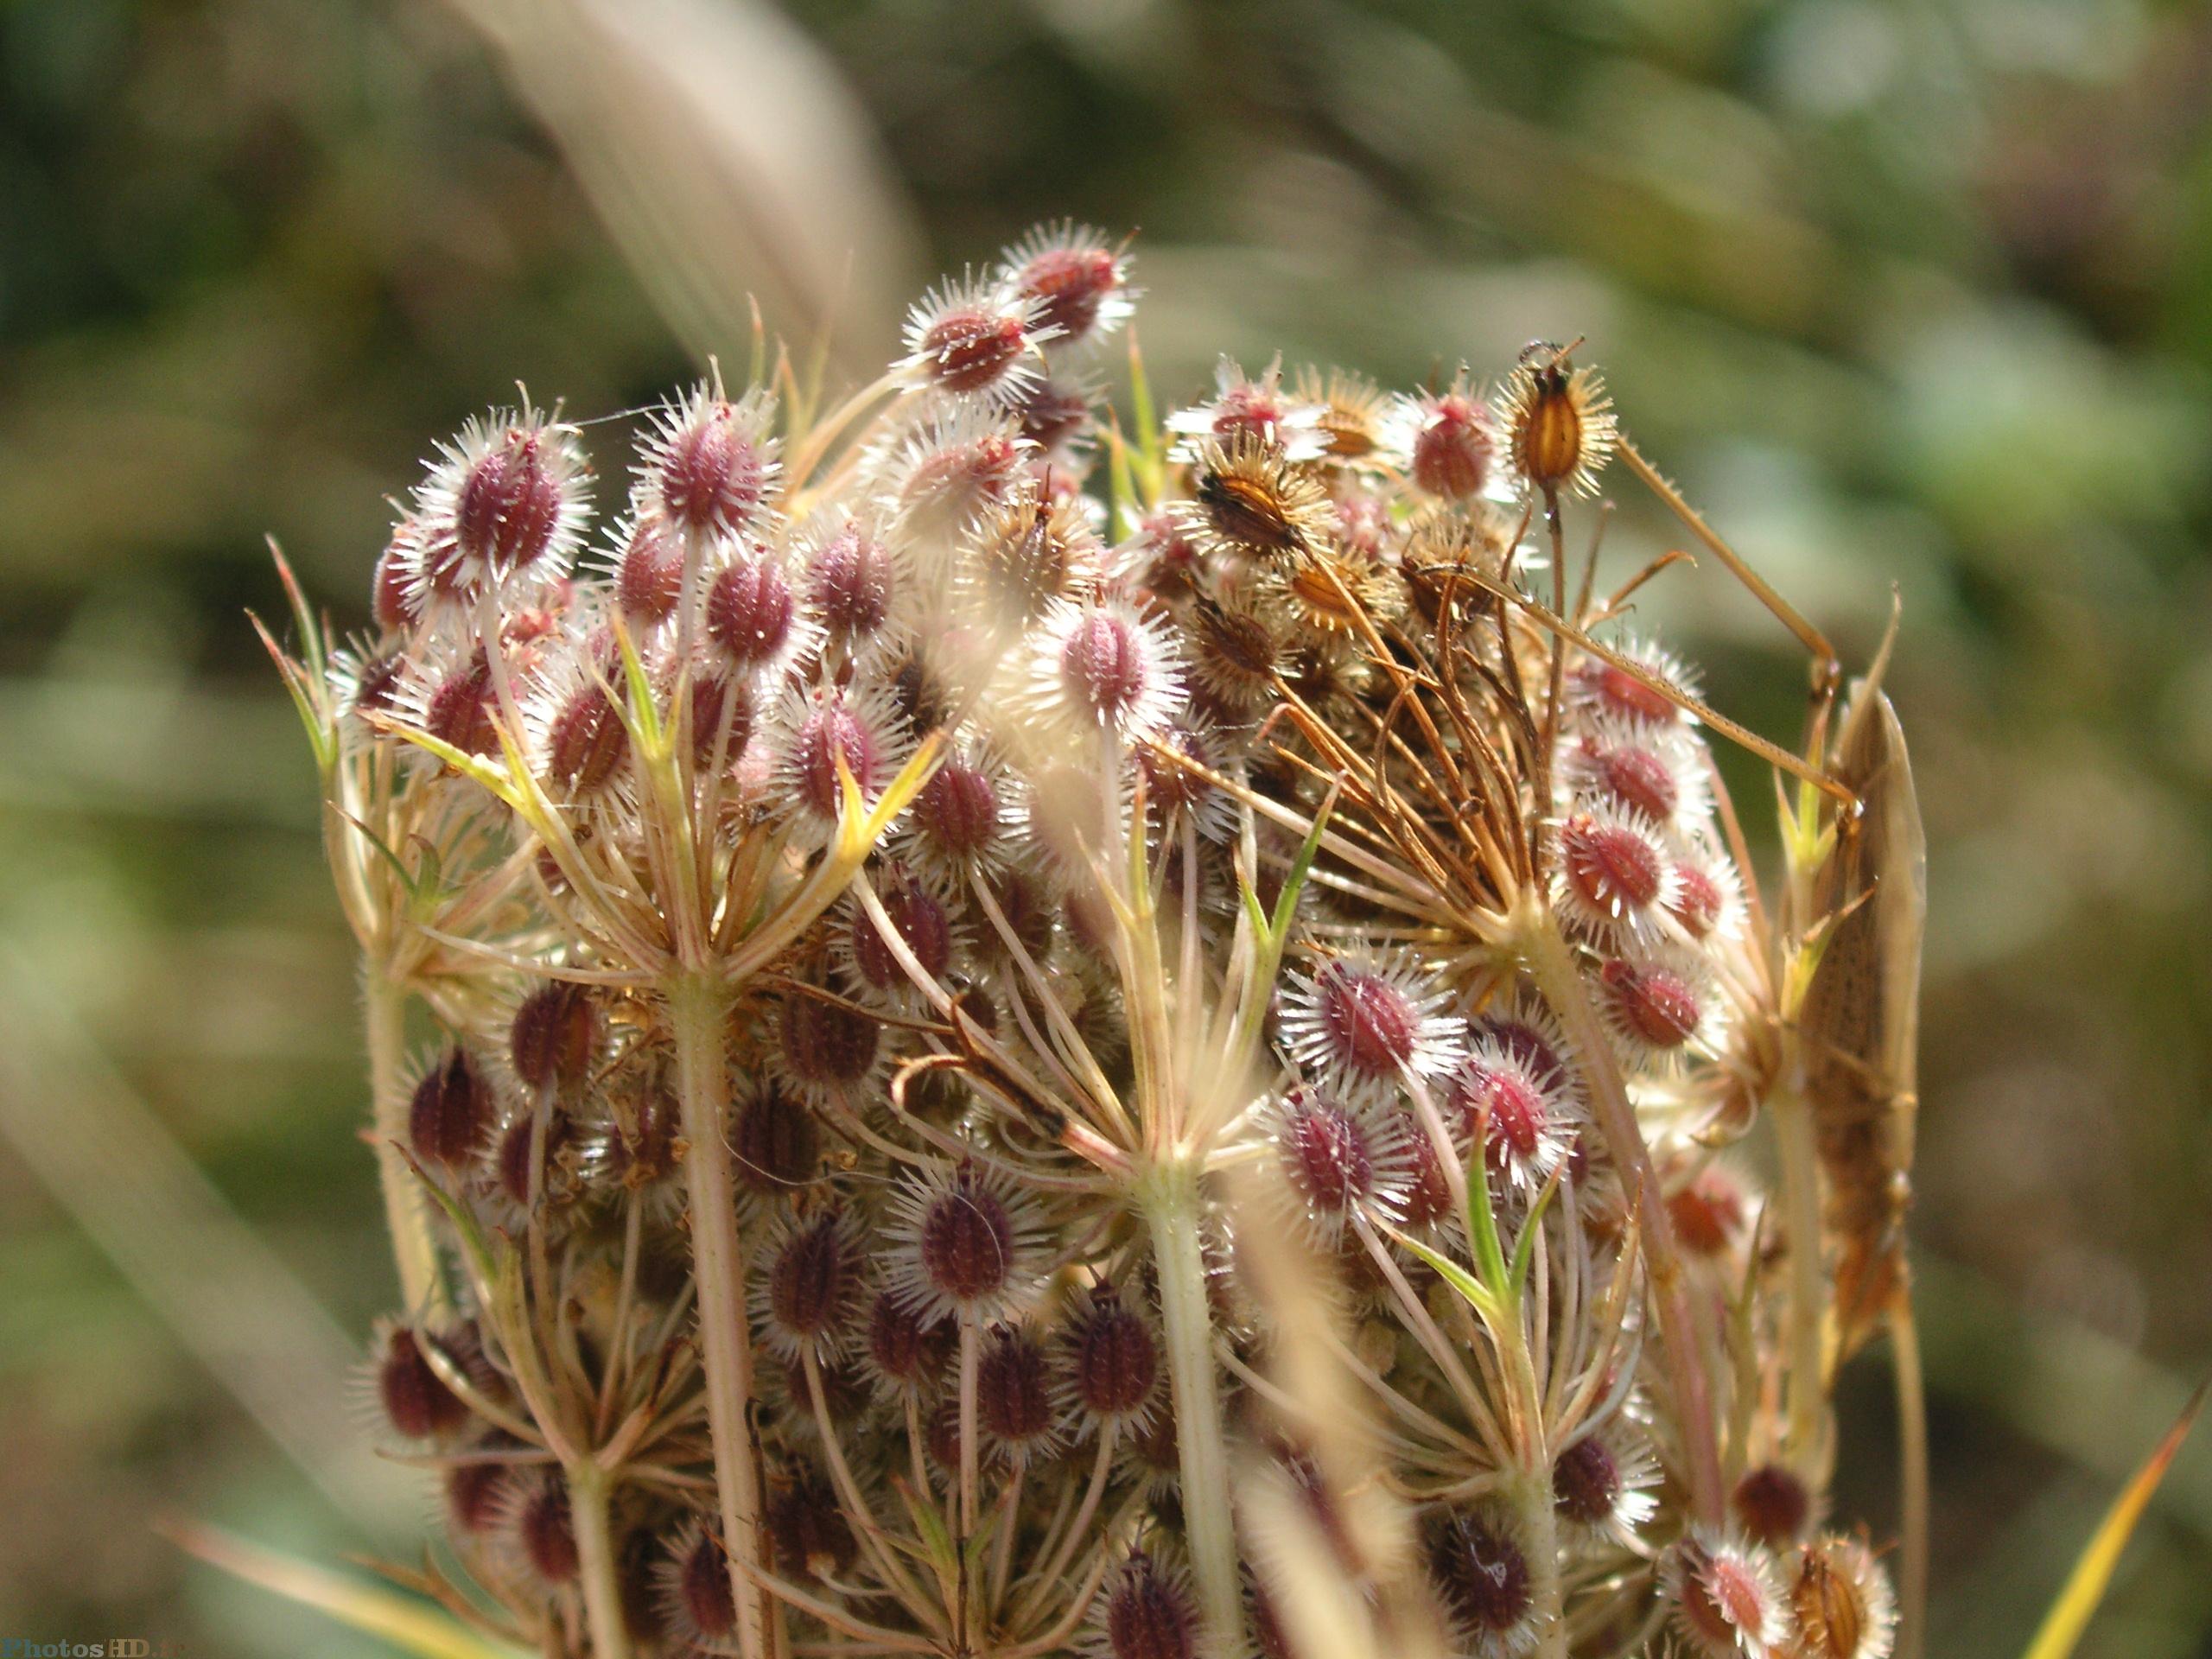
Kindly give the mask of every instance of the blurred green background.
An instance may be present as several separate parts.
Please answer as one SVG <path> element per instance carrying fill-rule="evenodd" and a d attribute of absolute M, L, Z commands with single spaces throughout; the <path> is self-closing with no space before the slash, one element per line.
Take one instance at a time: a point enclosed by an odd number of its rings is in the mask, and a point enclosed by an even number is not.
<path fill-rule="evenodd" d="M 741 363 L 745 293 L 797 334 L 835 314 L 855 365 L 878 353 L 919 285 L 1051 216 L 1140 229 L 1141 334 L 1169 395 L 1195 395 L 1217 352 L 1345 362 L 1402 385 L 1465 359 L 1497 373 L 1527 338 L 1587 335 L 1629 427 L 1730 537 L 1863 662 L 1897 588 L 1906 618 L 1895 675 L 1933 842 L 1919 1211 L 1937 1444 L 1937 1655 L 2014 1656 L 2101 1504 L 2212 1361 L 2212 14 L 2128 0 L 1558 0 L 1557 4 L 841 0 L 776 11 L 730 0 L 7 0 L 0 8 L 0 1637 L 161 1637 L 204 1654 L 361 1653 L 321 1623 L 187 1563 L 149 1523 L 181 1512 L 320 1558 L 410 1545 L 417 1501 L 362 1454 L 338 1375 L 391 1289 L 365 1150 L 347 944 L 321 875 L 310 761 L 242 612 L 283 608 L 261 540 L 273 532 L 343 625 L 358 624 L 388 509 L 432 440 L 522 381 L 584 416 L 634 407 L 720 348 Z M 2144 1659 L 2212 1652 L 2212 1446 L 2176 1471 L 2084 1651 Z M 1802 683 L 1783 635 L 1713 571 L 1670 575 L 1651 607 L 1707 665 L 1718 702 L 1787 735 Z M 1850 1375 L 1841 1508 L 1883 1522 L 1892 1512 L 1886 1376 L 1873 1355 Z M 1622 570 L 1670 543 L 1646 503 L 1625 494 L 1608 544 Z"/>

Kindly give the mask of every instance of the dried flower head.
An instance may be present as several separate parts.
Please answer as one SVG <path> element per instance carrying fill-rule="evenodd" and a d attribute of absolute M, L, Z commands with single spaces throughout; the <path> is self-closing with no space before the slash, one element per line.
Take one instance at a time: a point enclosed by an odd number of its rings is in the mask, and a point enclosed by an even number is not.
<path fill-rule="evenodd" d="M 1615 431 L 1595 376 L 1543 346 L 1487 402 L 1471 370 L 1404 396 L 1344 373 L 1222 366 L 1205 399 L 1142 431 L 1096 351 L 1131 302 L 1126 245 L 1062 225 L 916 307 L 899 361 L 857 395 L 822 397 L 773 354 L 780 388 L 693 386 L 643 425 L 619 515 L 588 525 L 579 433 L 533 410 L 472 423 L 438 458 L 374 561 L 372 639 L 338 650 L 302 601 L 283 671 L 314 737 L 338 893 L 363 956 L 380 1160 L 405 1313 L 378 1327 L 364 1393 L 442 1486 L 450 1573 L 487 1641 L 587 1657 L 940 1653 L 1153 1659 L 1334 1649 L 1621 1659 L 1641 1646 L 1749 1659 L 1886 1659 L 1896 1620 L 1871 1548 L 1825 1535 L 1835 1364 L 1900 1302 L 1917 836 L 1894 728 L 1853 713 L 1826 768 L 1705 707 L 1688 664 L 1609 624 L 1579 505 L 1611 451 L 1732 571 L 1743 567 Z M 1708 742 L 1726 737 L 1796 778 L 1781 903 L 1751 890 Z M 1730 1147 L 1783 1094 L 1781 1192 Z M 410 1068 L 406 1033 L 429 1022 L 435 1046 Z"/>

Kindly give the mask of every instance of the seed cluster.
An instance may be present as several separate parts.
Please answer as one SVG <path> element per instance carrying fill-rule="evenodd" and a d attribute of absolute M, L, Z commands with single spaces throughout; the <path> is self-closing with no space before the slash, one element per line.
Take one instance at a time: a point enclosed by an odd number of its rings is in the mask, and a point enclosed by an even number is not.
<path fill-rule="evenodd" d="M 1731 853 L 1688 672 L 1566 569 L 1560 502 L 1591 489 L 1617 438 L 1595 376 L 1540 346 L 1491 394 L 1470 375 L 1399 398 L 1349 376 L 1223 366 L 1212 397 L 1147 432 L 1110 420 L 1098 386 L 1132 294 L 1122 247 L 1062 226 L 921 302 L 887 379 L 836 415 L 785 366 L 734 397 L 715 379 L 671 402 L 641 435 L 621 511 L 594 523 L 581 432 L 552 412 L 499 411 L 440 449 L 375 569 L 372 638 L 289 666 L 323 760 L 340 892 L 364 948 L 387 1192 L 409 1305 L 378 1338 L 375 1387 L 390 1434 L 440 1473 L 454 1550 L 524 1644 L 554 1654 L 1312 1655 L 1312 1607 L 1290 1565 L 1321 1563 L 1389 1652 L 1885 1656 L 1891 1592 L 1869 1548 L 1821 1529 L 1828 1467 L 1817 1217 L 1768 1207 L 1733 1143 L 1776 1082 L 1779 951 Z M 1313 1341 L 1358 1407 L 1336 1423 L 1302 1416 L 1290 1383 Z M 436 1039 L 410 1058 L 400 1010 Z"/>

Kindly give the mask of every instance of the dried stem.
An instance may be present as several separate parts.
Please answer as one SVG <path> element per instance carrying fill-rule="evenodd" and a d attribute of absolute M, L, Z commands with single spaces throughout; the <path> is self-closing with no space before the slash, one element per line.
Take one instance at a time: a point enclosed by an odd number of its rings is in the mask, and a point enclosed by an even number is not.
<path fill-rule="evenodd" d="M 578 1572 L 594 1659 L 628 1659 L 632 1649 L 623 1613 L 620 1568 L 610 1529 L 610 1484 L 605 1474 L 588 1461 L 569 1471 L 568 1482 L 572 1522 L 578 1551 Z"/>
<path fill-rule="evenodd" d="M 406 991 L 372 964 L 365 964 L 363 976 L 364 1020 L 372 1096 L 373 1127 L 380 1184 L 404 1306 L 427 1315 L 442 1315 L 450 1308 L 431 1231 L 428 1198 L 402 1150 L 407 1137 L 410 1102 L 404 1081 Z"/>
<path fill-rule="evenodd" d="M 1207 1653 L 1226 1656 L 1243 1652 L 1242 1598 L 1230 1496 L 1229 1472 L 1200 1226 L 1203 1201 L 1196 1169 L 1188 1161 L 1155 1163 L 1138 1187 L 1137 1200 L 1150 1232 L 1159 1282 L 1166 1354 L 1175 1414 L 1185 1523 L 1192 1570 L 1208 1637 Z"/>
<path fill-rule="evenodd" d="M 1601 1132 L 1642 1221 L 1647 1268 L 1674 1389 L 1676 1416 L 1683 1439 L 1692 1505 L 1700 1520 L 1717 1526 L 1723 1516 L 1723 1490 L 1711 1395 L 1682 1265 L 1660 1182 L 1601 1023 L 1588 1001 L 1569 948 L 1552 916 L 1540 912 L 1525 917 L 1521 934 L 1532 977 L 1564 1027 L 1589 1089 Z"/>
<path fill-rule="evenodd" d="M 693 1258 L 708 1404 L 724 1546 L 729 1557 L 741 1659 L 766 1659 L 768 1611 L 760 1576 L 760 1482 L 752 1445 L 753 1358 L 746 1306 L 745 1260 L 737 1235 L 734 1193 L 727 1126 L 729 1101 L 725 1034 L 732 994 L 711 975 L 686 975 L 670 982 L 664 995 L 675 1044 Z"/>
<path fill-rule="evenodd" d="M 1897 1659 L 1920 1659 L 1926 1636 L 1930 1523 L 1928 1431 L 1923 1373 L 1916 1326 L 1909 1291 L 1902 1288 L 1892 1300 L 1889 1319 L 1899 1419 L 1902 1506 Z"/>

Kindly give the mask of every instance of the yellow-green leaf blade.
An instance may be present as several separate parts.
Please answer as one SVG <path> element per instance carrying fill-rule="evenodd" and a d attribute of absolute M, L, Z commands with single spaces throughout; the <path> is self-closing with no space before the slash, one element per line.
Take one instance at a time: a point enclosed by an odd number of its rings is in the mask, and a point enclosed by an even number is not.
<path fill-rule="evenodd" d="M 358 1580 L 312 1564 L 260 1548 L 210 1527 L 171 1521 L 158 1529 L 187 1552 L 242 1580 L 320 1611 L 346 1626 L 391 1643 L 396 1649 L 423 1659 L 527 1659 L 521 1649 L 492 1642 L 471 1630 L 444 1610 L 384 1586 Z"/>
<path fill-rule="evenodd" d="M 2124 1550 L 2149 1503 L 2176 1459 L 2206 1399 L 2209 1383 L 2200 1385 L 2180 1416 L 2116 1499 L 2081 1554 L 2068 1580 L 2027 1650 L 2024 1659 L 2068 1659 L 2105 1593 Z"/>

